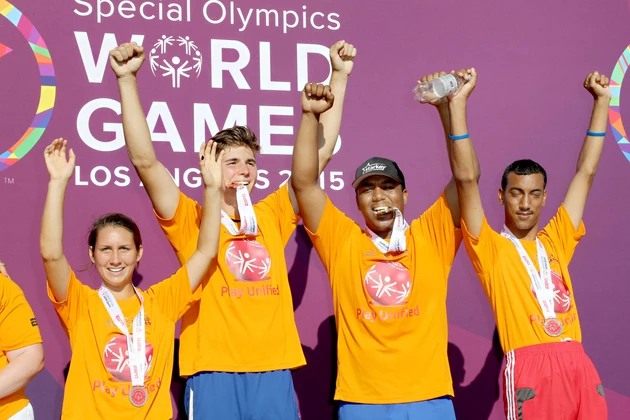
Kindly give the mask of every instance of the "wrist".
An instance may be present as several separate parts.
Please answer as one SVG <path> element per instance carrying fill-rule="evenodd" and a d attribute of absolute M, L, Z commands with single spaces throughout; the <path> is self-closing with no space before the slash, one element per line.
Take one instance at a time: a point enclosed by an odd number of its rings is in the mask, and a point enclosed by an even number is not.
<path fill-rule="evenodd" d="M 119 85 L 128 84 L 133 84 L 135 85 L 137 80 L 135 74 L 128 74 L 121 76 L 117 77 L 117 81 Z"/>
<path fill-rule="evenodd" d="M 69 178 L 55 177 L 51 177 L 49 182 L 49 186 L 62 187 L 66 187 L 69 181 Z"/>
<path fill-rule="evenodd" d="M 597 107 L 608 107 L 610 103 L 611 97 L 612 96 L 599 96 L 595 98 L 594 102 L 594 106 Z"/>
<path fill-rule="evenodd" d="M 302 110 L 302 117 L 304 120 L 311 121 L 313 120 L 317 122 L 319 121 L 319 118 L 320 114 L 315 114 L 313 111 L 309 110 Z"/>
<path fill-rule="evenodd" d="M 462 111 L 466 109 L 466 99 L 459 99 L 457 98 L 453 100 L 448 102 L 448 108 L 450 112 L 453 112 Z"/>

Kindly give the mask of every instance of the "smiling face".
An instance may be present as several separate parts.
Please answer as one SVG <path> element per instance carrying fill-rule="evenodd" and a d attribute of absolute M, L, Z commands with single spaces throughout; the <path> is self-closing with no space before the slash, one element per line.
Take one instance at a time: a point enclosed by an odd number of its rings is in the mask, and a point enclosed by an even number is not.
<path fill-rule="evenodd" d="M 518 175 L 510 172 L 507 176 L 507 184 L 505 189 L 499 189 L 498 196 L 500 202 L 505 208 L 505 221 L 508 228 L 514 233 L 517 231 L 528 231 L 537 228 L 541 209 L 545 205 L 546 197 L 546 193 L 543 174 L 537 173 L 526 175 Z"/>
<path fill-rule="evenodd" d="M 380 175 L 375 175 L 367 178 L 362 181 L 357 188 L 356 193 L 356 197 L 357 205 L 365 220 L 367 227 L 376 234 L 382 237 L 386 237 L 391 231 L 395 219 L 396 213 L 392 211 L 384 214 L 379 214 L 374 210 L 384 207 L 393 207 L 398 208 L 404 215 L 404 207 L 407 202 L 407 189 L 403 190 L 400 183 L 386 176 Z"/>
<path fill-rule="evenodd" d="M 108 288 L 115 290 L 121 290 L 127 286 L 132 284 L 132 277 L 136 264 L 140 261 L 143 251 L 142 245 L 136 247 L 133 233 L 128 229 L 118 226 L 109 225 L 100 228 L 96 234 L 96 240 L 94 246 L 90 247 L 90 257 L 103 281 Z"/>
<path fill-rule="evenodd" d="M 224 184 L 228 190 L 234 191 L 233 187 L 240 184 L 246 185 L 249 192 L 251 193 L 255 185 L 257 177 L 257 168 L 255 155 L 253 150 L 246 146 L 227 147 L 223 156 L 222 168 L 224 180 Z"/>

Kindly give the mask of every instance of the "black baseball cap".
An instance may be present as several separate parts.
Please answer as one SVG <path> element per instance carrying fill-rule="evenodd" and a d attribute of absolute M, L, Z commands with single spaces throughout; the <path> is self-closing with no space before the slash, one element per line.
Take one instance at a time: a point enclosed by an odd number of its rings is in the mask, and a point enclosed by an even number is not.
<path fill-rule="evenodd" d="M 355 179 L 351 186 L 356 190 L 360 183 L 365 179 L 371 176 L 380 175 L 388 177 L 400 183 L 404 191 L 405 188 L 405 179 L 403 174 L 396 162 L 385 158 L 377 157 L 372 157 L 358 167 L 355 173 Z"/>

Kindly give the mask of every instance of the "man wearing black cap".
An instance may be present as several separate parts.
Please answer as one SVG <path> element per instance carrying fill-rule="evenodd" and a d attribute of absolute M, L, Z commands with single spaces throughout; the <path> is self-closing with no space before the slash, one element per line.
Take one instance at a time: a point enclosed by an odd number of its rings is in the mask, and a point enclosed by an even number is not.
<path fill-rule="evenodd" d="M 395 162 L 379 157 L 370 158 L 357 169 L 354 183 L 357 205 L 365 220 L 364 228 L 349 218 L 334 206 L 318 183 L 317 135 L 319 115 L 331 107 L 334 100 L 331 92 L 306 86 L 302 98 L 303 114 L 293 154 L 293 170 L 291 180 L 305 226 L 329 276 L 332 290 L 338 333 L 338 372 L 335 399 L 340 401 L 339 420 L 455 419 L 452 401 L 453 390 L 447 355 L 448 340 L 446 310 L 447 278 L 461 240 L 457 194 L 454 183 L 450 182 L 436 202 L 418 218 L 408 225 L 403 216 L 408 195 L 403 173 Z M 432 103 L 438 108 L 445 129 L 450 126 L 448 105 L 445 100 L 437 100 Z M 475 83 L 467 83 L 458 94 L 469 95 Z"/>

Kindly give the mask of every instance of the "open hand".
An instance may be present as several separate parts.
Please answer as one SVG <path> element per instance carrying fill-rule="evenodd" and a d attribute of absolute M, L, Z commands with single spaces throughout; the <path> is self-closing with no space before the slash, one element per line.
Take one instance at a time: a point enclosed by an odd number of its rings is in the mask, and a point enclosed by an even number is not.
<path fill-rule="evenodd" d="M 67 141 L 62 138 L 57 138 L 48 146 L 47 146 L 44 152 L 45 161 L 49 175 L 51 180 L 56 180 L 69 181 L 75 166 L 75 155 L 72 149 L 69 150 L 68 158 L 66 157 Z"/>
<path fill-rule="evenodd" d="M 206 143 L 202 143 L 199 151 L 200 163 L 200 170 L 204 183 L 207 188 L 213 188 L 220 189 L 222 184 L 223 175 L 222 174 L 222 160 L 225 149 L 221 150 L 217 156 L 216 149 L 217 151 L 217 142 L 210 140 Z"/>

